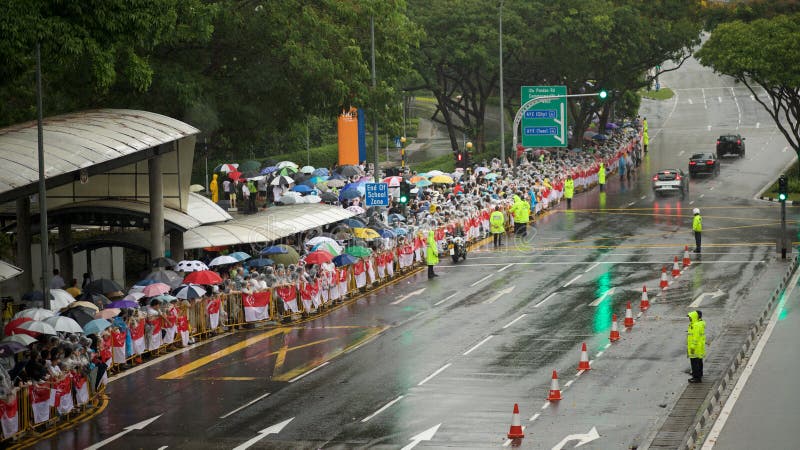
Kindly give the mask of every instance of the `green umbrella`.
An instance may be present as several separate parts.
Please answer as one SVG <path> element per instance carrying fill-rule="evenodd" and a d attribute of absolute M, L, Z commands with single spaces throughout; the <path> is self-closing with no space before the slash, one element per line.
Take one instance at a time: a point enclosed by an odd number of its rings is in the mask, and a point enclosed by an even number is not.
<path fill-rule="evenodd" d="M 296 250 L 292 246 L 281 244 L 277 246 L 283 248 L 287 251 L 287 253 L 277 254 L 270 254 L 269 258 L 273 260 L 275 264 L 282 264 L 287 266 L 291 264 L 295 264 L 299 261 L 300 257 Z"/>
<path fill-rule="evenodd" d="M 352 246 L 346 248 L 345 253 L 346 253 L 352 256 L 359 257 L 366 257 L 371 255 L 372 251 L 366 247 L 360 246 Z"/>
<path fill-rule="evenodd" d="M 243 173 L 251 171 L 255 171 L 257 172 L 261 170 L 261 163 L 257 161 L 253 160 L 248 160 L 239 165 L 238 171 Z"/>
<path fill-rule="evenodd" d="M 299 171 L 295 168 L 290 166 L 288 166 L 281 169 L 280 168 L 279 174 L 285 176 L 291 176 L 298 172 Z"/>

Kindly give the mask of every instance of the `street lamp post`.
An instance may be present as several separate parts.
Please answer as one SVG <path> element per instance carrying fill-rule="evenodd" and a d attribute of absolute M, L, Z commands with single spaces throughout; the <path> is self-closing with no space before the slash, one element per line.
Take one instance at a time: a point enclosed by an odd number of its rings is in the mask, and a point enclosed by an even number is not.
<path fill-rule="evenodd" d="M 472 142 L 471 141 L 467 141 L 465 145 L 466 151 L 464 156 L 463 165 L 465 170 L 465 172 L 469 164 L 470 154 L 472 150 L 473 146 Z"/>
<path fill-rule="evenodd" d="M 401 167 L 404 171 L 406 165 L 405 150 L 406 137 L 402 136 L 400 139 L 401 145 L 401 151 L 400 149 L 401 155 Z"/>
<path fill-rule="evenodd" d="M 503 19 L 503 0 L 500 1 L 499 16 L 499 94 L 500 98 L 499 115 L 500 137 L 501 161 L 505 163 L 505 151 L 504 128 L 504 100 L 503 77 L 503 33 L 502 29 Z"/>

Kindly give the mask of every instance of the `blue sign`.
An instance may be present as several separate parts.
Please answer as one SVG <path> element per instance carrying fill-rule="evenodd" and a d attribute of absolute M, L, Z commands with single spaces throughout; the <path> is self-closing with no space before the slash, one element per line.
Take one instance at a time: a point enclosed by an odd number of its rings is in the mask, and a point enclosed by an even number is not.
<path fill-rule="evenodd" d="M 545 135 L 553 136 L 558 134 L 558 127 L 524 127 L 524 135 L 529 136 L 547 136 Z"/>
<path fill-rule="evenodd" d="M 395 137 L 394 141 L 395 145 L 395 148 L 400 148 L 402 147 L 401 138 L 399 137 Z"/>
<path fill-rule="evenodd" d="M 558 112 L 555 110 L 526 110 L 525 113 L 524 118 L 529 119 L 554 119 L 558 118 Z"/>
<path fill-rule="evenodd" d="M 366 207 L 379 206 L 389 207 L 389 198 L 388 183 L 365 183 L 365 203 Z"/>

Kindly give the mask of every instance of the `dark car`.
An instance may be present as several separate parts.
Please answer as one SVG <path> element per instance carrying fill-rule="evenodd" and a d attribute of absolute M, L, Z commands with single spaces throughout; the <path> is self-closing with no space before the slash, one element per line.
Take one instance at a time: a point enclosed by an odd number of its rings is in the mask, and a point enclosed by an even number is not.
<path fill-rule="evenodd" d="M 680 169 L 665 169 L 656 173 L 652 178 L 652 188 L 656 196 L 668 193 L 676 193 L 681 195 L 683 199 L 688 193 L 689 186 L 688 179 Z"/>
<path fill-rule="evenodd" d="M 741 158 L 745 156 L 745 138 L 737 134 L 732 134 L 728 135 L 723 135 L 718 138 L 716 142 L 716 153 L 721 157 L 728 155 L 736 155 Z"/>
<path fill-rule="evenodd" d="M 693 177 L 699 174 L 708 174 L 714 176 L 718 175 L 720 171 L 720 162 L 715 153 L 696 153 L 691 156 L 688 168 L 689 176 Z"/>

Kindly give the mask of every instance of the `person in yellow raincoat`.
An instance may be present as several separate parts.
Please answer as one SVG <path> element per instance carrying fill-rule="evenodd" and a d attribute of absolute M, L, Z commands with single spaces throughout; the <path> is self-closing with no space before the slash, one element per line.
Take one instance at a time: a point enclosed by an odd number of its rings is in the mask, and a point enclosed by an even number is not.
<path fill-rule="evenodd" d="M 211 193 L 211 198 L 214 203 L 217 203 L 219 199 L 219 187 L 217 179 L 218 178 L 218 174 L 213 174 L 212 180 L 209 185 L 209 189 Z"/>
<path fill-rule="evenodd" d="M 690 311 L 687 315 L 690 320 L 687 333 L 687 354 L 690 360 L 692 371 L 692 378 L 688 380 L 691 383 L 701 383 L 703 374 L 703 359 L 705 355 L 706 347 L 705 323 L 702 319 L 702 313 L 699 309 L 695 311 Z"/>
<path fill-rule="evenodd" d="M 439 252 L 435 237 L 434 231 L 432 228 L 428 233 L 427 241 L 426 258 L 426 263 L 428 267 L 428 278 L 431 279 L 438 276 L 438 275 L 434 273 L 434 267 L 439 261 Z"/>

